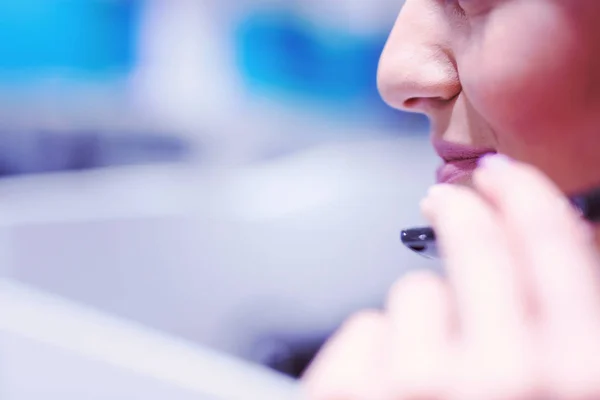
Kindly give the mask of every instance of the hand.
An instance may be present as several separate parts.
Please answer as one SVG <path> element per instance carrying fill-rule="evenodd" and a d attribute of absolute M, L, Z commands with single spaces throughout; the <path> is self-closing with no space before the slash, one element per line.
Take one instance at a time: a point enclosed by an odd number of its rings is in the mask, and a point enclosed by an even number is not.
<path fill-rule="evenodd" d="M 443 185 L 432 188 L 421 208 L 436 230 L 447 273 L 445 280 L 429 272 L 416 272 L 400 280 L 390 292 L 385 311 L 365 311 L 349 319 L 324 348 L 305 376 L 304 384 L 310 400 L 537 400 L 543 398 L 577 400 L 600 399 L 600 286 L 597 274 L 599 266 L 591 229 L 581 220 L 557 188 L 539 172 L 531 167 L 497 156 L 487 158 L 473 176 L 474 189 Z"/>

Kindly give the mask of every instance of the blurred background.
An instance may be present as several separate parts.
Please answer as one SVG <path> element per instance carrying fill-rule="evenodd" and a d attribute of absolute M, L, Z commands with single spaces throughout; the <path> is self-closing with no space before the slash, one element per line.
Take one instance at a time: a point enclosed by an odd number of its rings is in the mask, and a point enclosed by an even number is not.
<path fill-rule="evenodd" d="M 433 266 L 404 249 L 397 238 L 401 228 L 422 223 L 417 204 L 432 181 L 436 160 L 428 144 L 426 119 L 389 109 L 377 95 L 375 76 L 380 53 L 403 1 L 393 0 L 0 0 L 0 222 L 3 228 L 0 274 L 5 277 L 205 346 L 297 376 L 322 343 L 349 314 L 361 308 L 380 306 L 393 280 L 411 268 Z"/>

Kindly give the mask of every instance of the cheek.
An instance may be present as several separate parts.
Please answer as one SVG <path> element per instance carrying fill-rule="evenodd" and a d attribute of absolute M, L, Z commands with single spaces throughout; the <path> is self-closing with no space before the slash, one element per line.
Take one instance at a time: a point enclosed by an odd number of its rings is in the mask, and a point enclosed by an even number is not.
<path fill-rule="evenodd" d="M 581 110 L 586 109 L 587 78 L 583 66 L 588 64 L 576 35 L 569 35 L 570 28 L 551 15 L 527 19 L 527 11 L 520 11 L 521 21 L 513 17 L 513 23 L 509 24 L 499 16 L 495 19 L 491 18 L 480 32 L 474 32 L 473 40 L 461 55 L 459 65 L 463 89 L 473 106 L 498 134 L 498 141 L 513 142 L 517 140 L 527 144 L 552 143 L 552 134 L 558 135 L 580 117 Z"/>

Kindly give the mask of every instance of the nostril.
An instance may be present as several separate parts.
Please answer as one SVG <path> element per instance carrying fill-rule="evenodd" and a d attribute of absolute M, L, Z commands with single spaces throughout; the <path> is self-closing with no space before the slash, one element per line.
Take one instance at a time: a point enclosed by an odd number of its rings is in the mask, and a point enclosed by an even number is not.
<path fill-rule="evenodd" d="M 421 112 L 425 113 L 429 110 L 443 107 L 453 102 L 459 96 L 457 94 L 447 97 L 438 96 L 436 97 L 412 97 L 405 100 L 402 105 L 405 110 L 413 112 Z"/>
<path fill-rule="evenodd" d="M 410 98 L 404 101 L 404 108 L 408 109 L 412 109 L 416 108 L 420 100 L 419 98 L 415 97 L 411 98 Z"/>
<path fill-rule="evenodd" d="M 427 113 L 427 111 L 434 108 L 438 108 L 443 102 L 438 98 L 422 97 L 412 97 L 407 99 L 403 102 L 402 107 L 405 111 L 412 112 L 423 113 Z"/>

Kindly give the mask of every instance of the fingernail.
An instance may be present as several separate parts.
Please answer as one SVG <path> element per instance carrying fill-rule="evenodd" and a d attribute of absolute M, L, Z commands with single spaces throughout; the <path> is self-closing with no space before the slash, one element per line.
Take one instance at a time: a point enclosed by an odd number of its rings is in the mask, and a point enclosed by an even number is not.
<path fill-rule="evenodd" d="M 512 162 L 510 158 L 505 155 L 496 153 L 497 154 L 487 154 L 480 158 L 478 162 L 479 167 L 496 169 L 499 168 L 504 168 Z"/>
<path fill-rule="evenodd" d="M 423 215 L 427 216 L 431 213 L 433 209 L 430 198 L 426 197 L 420 201 L 419 206 L 420 210 Z"/>
<path fill-rule="evenodd" d="M 436 204 L 438 204 L 437 199 L 443 197 L 450 184 L 437 184 L 430 187 L 425 197 L 421 200 L 420 204 L 420 209 L 422 214 L 429 218 L 432 216 L 436 209 Z"/>
<path fill-rule="evenodd" d="M 446 191 L 451 185 L 449 184 L 445 184 L 441 183 L 443 184 L 437 184 L 430 187 L 427 194 L 427 198 L 430 198 L 437 197 L 444 194 Z"/>

